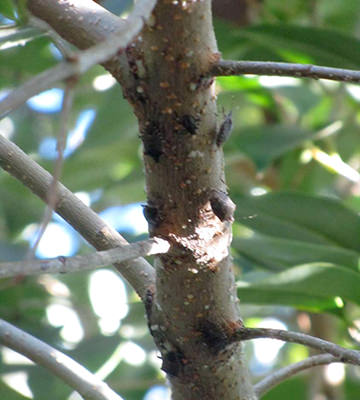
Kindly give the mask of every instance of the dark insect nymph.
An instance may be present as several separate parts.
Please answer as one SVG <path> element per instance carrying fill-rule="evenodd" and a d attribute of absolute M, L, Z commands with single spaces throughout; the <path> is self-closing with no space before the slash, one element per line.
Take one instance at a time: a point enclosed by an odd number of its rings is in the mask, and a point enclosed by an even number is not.
<path fill-rule="evenodd" d="M 230 111 L 225 117 L 225 118 L 219 128 L 216 138 L 216 142 L 217 146 L 220 146 L 226 142 L 226 141 L 230 136 L 232 129 L 232 111 Z"/>
<path fill-rule="evenodd" d="M 197 132 L 199 122 L 199 118 L 195 117 L 191 115 L 184 115 L 180 117 L 178 117 L 178 122 L 184 127 L 186 131 L 192 135 L 195 135 Z"/>
<path fill-rule="evenodd" d="M 144 154 L 148 156 L 152 157 L 155 162 L 158 162 L 160 157 L 163 153 L 162 148 L 162 133 L 158 123 L 154 121 L 150 121 L 146 127 L 146 128 L 142 134 L 142 138 L 144 147 Z"/>

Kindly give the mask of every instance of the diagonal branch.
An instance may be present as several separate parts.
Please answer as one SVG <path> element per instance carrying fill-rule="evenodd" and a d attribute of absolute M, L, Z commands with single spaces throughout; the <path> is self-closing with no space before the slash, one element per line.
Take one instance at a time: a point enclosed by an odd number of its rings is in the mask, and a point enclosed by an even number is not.
<path fill-rule="evenodd" d="M 312 356 L 306 359 L 280 369 L 271 374 L 257 383 L 255 384 L 254 388 L 256 393 L 259 398 L 267 392 L 272 388 L 277 385 L 283 381 L 296 374 L 307 369 L 317 366 L 329 364 L 335 362 L 340 362 L 340 358 L 334 356 L 330 354 L 321 354 L 319 355 Z"/>
<path fill-rule="evenodd" d="M 261 338 L 269 338 L 276 339 L 288 342 L 298 343 L 318 350 L 322 352 L 331 354 L 339 359 L 339 361 L 360 365 L 360 351 L 344 348 L 331 342 L 305 334 L 283 330 L 266 328 L 247 328 L 243 327 L 236 330 L 231 337 L 230 341 L 240 340 L 239 341 Z"/>
<path fill-rule="evenodd" d="M 106 224 L 92 209 L 87 206 L 64 186 L 58 182 L 56 196 L 57 200 L 54 209 L 61 216 L 91 244 L 98 250 L 105 250 L 127 244 L 126 240 L 117 232 Z M 45 202 L 48 202 L 48 193 L 53 179 L 51 175 L 13 143 L 0 134 L 0 166 L 20 181 Z M 126 278 L 140 296 L 144 300 L 146 292 L 149 287 L 154 285 L 155 279 L 155 272 L 151 265 L 144 259 L 139 258 L 129 262 L 125 262 L 115 265 L 119 272 Z"/>
<path fill-rule="evenodd" d="M 84 73 L 94 65 L 104 63 L 118 54 L 120 50 L 125 48 L 143 28 L 145 22 L 149 17 L 153 8 L 156 4 L 156 0 L 143 0 L 137 2 L 133 11 L 127 19 L 122 21 L 117 28 L 117 32 L 110 35 L 104 40 L 88 49 L 73 54 L 71 60 L 63 61 L 54 67 L 43 72 L 34 77 L 21 86 L 15 89 L 6 96 L 0 103 L 0 117 L 4 116 L 22 104 L 29 98 L 38 93 L 51 87 L 57 82 L 73 76 L 78 76 Z M 74 3 L 80 2 L 78 0 Z"/>
<path fill-rule="evenodd" d="M 62 62 L 52 68 L 40 73 L 9 93 L 0 103 L 0 119 L 21 105 L 27 100 L 33 96 L 43 91 L 52 87 L 55 83 L 55 82 L 65 80 L 67 77 L 79 74 L 77 65 L 69 62 Z"/>
<path fill-rule="evenodd" d="M 51 39 L 64 58 L 68 58 L 72 57 L 73 51 L 68 43 L 54 30 L 53 30 L 51 26 L 44 21 L 32 15 L 30 15 L 28 19 L 29 24 L 34 27 L 38 29 L 48 35 Z"/>
<path fill-rule="evenodd" d="M 44 21 L 64 39 L 71 43 L 79 49 L 86 49 L 104 40 L 119 29 L 125 21 L 123 19 L 113 14 L 96 2 L 92 0 L 27 0 L 27 6 L 31 14 Z"/>
<path fill-rule="evenodd" d="M 160 238 L 152 238 L 150 239 L 116 247 L 116 248 L 87 255 L 70 257 L 68 258 L 62 256 L 52 259 L 34 260 L 30 260 L 15 262 L 8 262 L 0 263 L 0 278 L 33 275 L 45 273 L 60 273 L 75 272 L 93 269 L 113 264 L 131 260 L 140 257 L 166 253 L 169 249 L 170 245 L 167 241 Z"/>
<path fill-rule="evenodd" d="M 69 357 L 27 333 L 0 319 L 0 342 L 4 345 L 26 356 L 36 363 L 44 367 L 58 377 L 75 390 L 86 400 L 122 400 L 111 388 L 82 366 Z"/>
<path fill-rule="evenodd" d="M 213 64 L 209 72 L 209 76 L 225 76 L 249 74 L 258 75 L 281 76 L 295 77 L 298 78 L 305 77 L 315 79 L 325 79 L 350 83 L 360 83 L 360 71 L 356 70 L 344 69 L 304 64 L 277 62 L 247 61 L 241 61 L 221 60 L 214 64 Z"/>

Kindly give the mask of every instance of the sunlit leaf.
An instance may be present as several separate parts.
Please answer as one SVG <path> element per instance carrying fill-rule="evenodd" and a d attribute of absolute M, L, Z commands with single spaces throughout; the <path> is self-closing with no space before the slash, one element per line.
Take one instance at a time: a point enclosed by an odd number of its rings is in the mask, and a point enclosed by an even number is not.
<path fill-rule="evenodd" d="M 43 35 L 38 30 L 30 27 L 22 28 L 12 27 L 4 29 L 0 29 L 0 50 L 6 49 L 20 45 L 23 45 L 30 40 L 38 36 Z"/>
<path fill-rule="evenodd" d="M 342 265 L 350 268 L 355 271 L 359 271 L 359 262 L 360 254 L 353 251 L 334 246 L 329 246 L 320 244 L 316 244 L 283 238 L 273 237 L 259 234 L 255 234 L 251 237 L 247 238 L 235 238 L 232 245 L 240 254 L 245 256 L 260 266 L 273 269 L 282 269 L 297 265 L 314 262 L 327 262 Z"/>
<path fill-rule="evenodd" d="M 261 25 L 249 28 L 237 29 L 233 27 L 229 30 L 229 25 L 218 23 L 217 28 L 220 47 L 226 58 L 234 58 L 240 60 L 265 60 L 272 61 L 281 60 L 290 62 L 311 63 L 344 68 L 359 68 L 360 64 L 360 53 L 353 50 L 360 48 L 360 40 L 355 38 L 333 30 L 320 28 L 286 25 Z"/>
<path fill-rule="evenodd" d="M 7 18 L 11 19 L 15 19 L 14 4 L 12 0 L 1 0 L 0 5 L 0 16 L 1 14 Z"/>
<path fill-rule="evenodd" d="M 304 400 L 307 395 L 307 390 L 306 383 L 307 383 L 301 375 L 296 375 L 286 380 L 277 385 L 262 397 L 261 396 L 262 400 L 275 400 L 286 399 L 290 392 L 292 400 Z"/>
<path fill-rule="evenodd" d="M 305 141 L 314 137 L 315 133 L 304 130 L 295 126 L 273 125 L 267 125 L 261 126 L 243 128 L 233 134 L 231 141 L 231 148 L 246 154 L 253 160 L 259 169 L 262 169 L 269 165 L 269 163 L 286 152 L 299 146 Z"/>
<path fill-rule="evenodd" d="M 245 280 L 238 282 L 238 295 L 241 301 L 257 304 L 278 304 L 298 306 L 299 308 L 318 307 L 322 308 L 326 305 L 331 308 L 341 308 L 343 304 L 341 299 L 348 300 L 360 305 L 360 273 L 351 271 L 350 269 L 331 264 L 321 263 L 313 263 L 294 267 L 282 272 L 276 274 L 272 274 L 265 279 L 250 283 Z"/>
<path fill-rule="evenodd" d="M 256 231 L 271 236 L 326 245 L 336 246 L 351 250 L 360 251 L 360 218 L 357 214 L 343 206 L 340 202 L 334 199 L 310 196 L 298 193 L 281 193 L 271 193 L 261 196 L 235 198 L 237 207 L 236 220 L 240 223 Z"/>

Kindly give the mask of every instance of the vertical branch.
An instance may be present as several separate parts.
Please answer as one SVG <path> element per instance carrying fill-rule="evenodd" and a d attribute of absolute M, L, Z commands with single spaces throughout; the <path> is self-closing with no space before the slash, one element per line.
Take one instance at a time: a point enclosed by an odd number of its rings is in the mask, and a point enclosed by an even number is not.
<path fill-rule="evenodd" d="M 229 251 L 233 205 L 228 196 L 225 182 L 222 143 L 230 129 L 230 115 L 220 133 L 217 118 L 217 107 L 212 78 L 206 76 L 209 66 L 219 58 L 212 23 L 211 0 L 178 1 L 159 0 L 149 23 L 133 46 L 128 48 L 126 53 L 131 70 L 123 86 L 125 94 L 133 106 L 139 121 L 141 136 L 143 142 L 147 200 L 145 211 L 150 226 L 150 234 L 164 238 L 173 244 L 167 254 L 156 257 L 156 290 L 148 296 L 147 308 L 150 330 L 162 355 L 162 368 L 167 374 L 172 386 L 173 398 L 184 400 L 204 399 L 251 400 L 255 399 L 247 369 L 242 360 L 241 344 L 226 346 L 223 339 L 226 331 L 241 322 L 237 305 L 234 280 Z"/>

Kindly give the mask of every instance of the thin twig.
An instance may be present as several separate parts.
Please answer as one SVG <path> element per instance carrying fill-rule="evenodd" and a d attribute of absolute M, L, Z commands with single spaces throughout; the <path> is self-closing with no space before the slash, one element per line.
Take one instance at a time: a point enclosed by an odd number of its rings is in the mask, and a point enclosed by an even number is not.
<path fill-rule="evenodd" d="M 117 368 L 124 358 L 123 346 L 123 342 L 120 342 L 120 343 L 115 349 L 112 353 L 95 373 L 96 377 L 102 380 L 106 380 L 113 371 Z M 74 400 L 78 397 L 76 397 L 76 392 L 72 392 L 67 398 L 67 400 Z M 150 384 L 147 388 L 151 386 Z"/>
<path fill-rule="evenodd" d="M 60 215 L 90 243 L 98 250 L 105 250 L 127 244 L 127 241 L 116 231 L 110 227 L 91 209 L 60 183 L 57 184 L 57 202 L 54 208 L 56 212 Z M 20 181 L 44 201 L 47 202 L 47 196 L 52 180 L 52 176 L 14 144 L 4 137 L 0 135 L 0 166 Z M 154 285 L 155 279 L 155 271 L 149 263 L 143 258 L 139 258 L 134 260 L 115 265 L 118 270 L 130 283 L 143 300 L 146 296 L 146 292 L 149 287 Z"/>
<path fill-rule="evenodd" d="M 358 184 L 360 181 L 360 173 L 356 169 L 352 167 L 347 163 L 344 162 L 338 154 L 334 155 L 331 155 L 325 152 L 318 147 L 314 145 L 310 145 L 307 149 L 311 158 L 326 168 L 347 179 L 354 184 Z"/>
<path fill-rule="evenodd" d="M 302 333 L 288 331 L 284 330 L 265 328 L 247 328 L 243 327 L 236 330 L 231 338 L 231 341 L 239 340 L 240 341 L 261 338 L 270 338 L 284 341 L 297 343 L 316 349 L 324 353 L 328 353 L 338 358 L 342 362 L 352 363 L 360 366 L 360 351 L 344 348 L 331 342 L 315 337 Z"/>
<path fill-rule="evenodd" d="M 0 103 L 0 119 L 21 105 L 28 99 L 37 94 L 53 86 L 55 82 L 63 80 L 70 76 L 77 74 L 77 64 L 66 62 L 62 62 L 54 67 L 44 71 L 29 80 L 22 85 L 10 92 Z"/>
<path fill-rule="evenodd" d="M 61 174 L 64 158 L 64 151 L 66 146 L 68 121 L 73 102 L 75 80 L 68 80 L 66 84 L 62 105 L 62 110 L 61 110 L 59 131 L 57 137 L 57 144 L 56 148 L 58 153 L 56 158 L 52 181 L 49 190 L 47 204 L 41 224 L 36 236 L 36 239 L 28 256 L 28 258 L 33 257 L 44 233 L 48 225 L 52 218 L 54 208 L 57 201 L 56 195 L 57 191 L 56 189 L 61 176 Z"/>
<path fill-rule="evenodd" d="M 32 260 L 28 260 L 16 262 L 8 262 L 0 263 L 0 278 L 33 275 L 45 273 L 62 273 L 75 272 L 94 269 L 110 265 L 115 263 L 119 263 L 141 257 L 158 254 L 163 254 L 167 252 L 170 246 L 166 240 L 159 238 L 150 239 L 116 247 L 116 248 L 104 251 L 96 252 L 92 254 L 80 256 L 66 257 L 61 256 L 52 259 Z"/>
<path fill-rule="evenodd" d="M 44 32 L 49 36 L 57 48 L 62 54 L 64 58 L 68 58 L 72 57 L 73 51 L 68 43 L 63 39 L 61 37 L 48 23 L 30 14 L 29 17 L 29 24 L 34 27 L 35 27 Z"/>
<path fill-rule="evenodd" d="M 209 72 L 209 76 L 225 76 L 251 74 L 256 75 L 283 76 L 294 77 L 298 78 L 305 77 L 315 79 L 325 79 L 350 83 L 360 83 L 360 71 L 354 70 L 304 64 L 277 62 L 249 61 L 241 61 L 221 60 L 214 64 L 213 64 Z"/>
<path fill-rule="evenodd" d="M 41 73 L 28 81 L 8 94 L 0 103 L 0 118 L 12 111 L 22 104 L 30 97 L 53 86 L 57 82 L 73 76 L 79 76 L 95 65 L 103 63 L 115 56 L 120 50 L 125 48 L 143 28 L 144 23 L 149 17 L 157 0 L 143 0 L 137 2 L 132 13 L 130 15 L 119 28 L 117 32 L 111 35 L 105 40 L 85 50 L 73 54 L 71 60 L 62 62 L 56 66 Z"/>
<path fill-rule="evenodd" d="M 0 342 L 4 345 L 26 356 L 52 373 L 78 392 L 85 400 L 122 400 L 109 386 L 72 359 L 54 348 L 8 323 L 0 319 Z"/>
<path fill-rule="evenodd" d="M 24 44 L 31 40 L 39 37 L 43 35 L 39 30 L 31 27 L 23 27 L 21 28 L 15 24 L 7 25 L 0 25 L 0 50 L 5 50 L 19 45 L 20 44 Z"/>
<path fill-rule="evenodd" d="M 296 374 L 307 369 L 317 366 L 324 365 L 340 361 L 339 357 L 336 357 L 330 354 L 321 354 L 319 355 L 312 356 L 306 359 L 280 369 L 271 374 L 254 385 L 254 389 L 256 394 L 259 398 L 266 393 L 272 388 L 277 385 L 283 381 Z"/>

